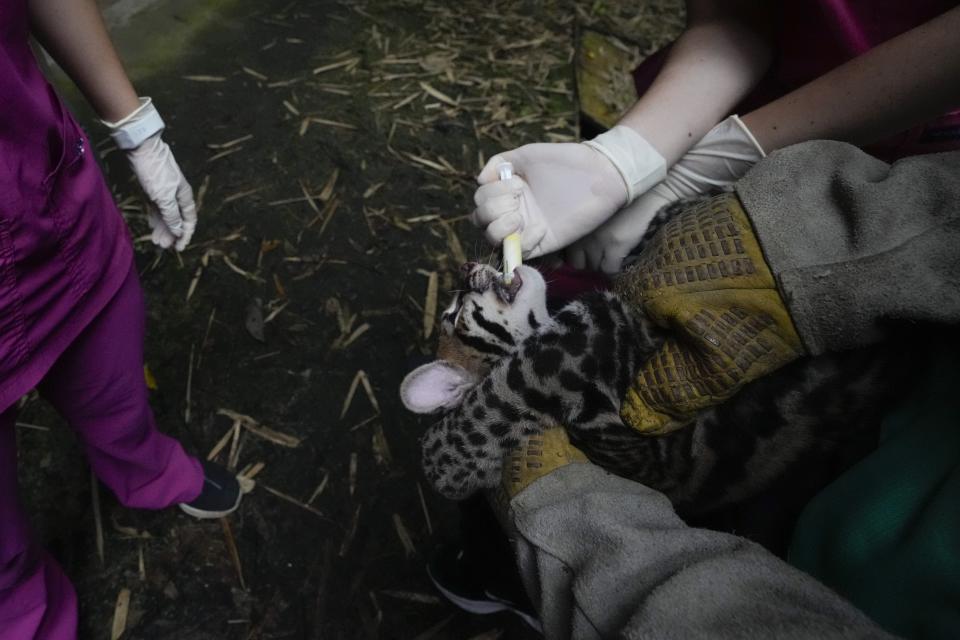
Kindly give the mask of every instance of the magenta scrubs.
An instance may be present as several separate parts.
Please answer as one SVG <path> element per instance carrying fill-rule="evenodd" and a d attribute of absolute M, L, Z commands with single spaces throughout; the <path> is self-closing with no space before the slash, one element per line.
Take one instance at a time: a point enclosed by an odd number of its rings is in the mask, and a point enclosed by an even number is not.
<path fill-rule="evenodd" d="M 185 453 L 179 443 L 156 430 L 143 376 L 144 302 L 134 266 L 131 240 L 83 132 L 42 75 L 28 45 L 27 0 L 0 0 L 0 638 L 69 640 L 76 637 L 77 600 L 72 587 L 53 558 L 37 545 L 17 497 L 15 403 L 26 392 L 36 387 L 76 431 L 95 473 L 127 507 L 158 508 L 194 499 L 202 489 L 203 475 L 199 461 Z"/>

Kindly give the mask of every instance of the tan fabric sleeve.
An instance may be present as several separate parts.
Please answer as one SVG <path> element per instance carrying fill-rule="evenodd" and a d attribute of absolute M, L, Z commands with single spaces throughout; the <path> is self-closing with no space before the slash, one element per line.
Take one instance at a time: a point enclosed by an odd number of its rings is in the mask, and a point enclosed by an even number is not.
<path fill-rule="evenodd" d="M 667 498 L 658 492 L 606 472 L 591 464 L 570 464 L 536 481 L 512 500 L 519 566 L 532 601 L 540 613 L 545 637 L 552 640 L 598 638 L 647 638 L 778 639 L 891 638 L 862 613 L 819 582 L 784 563 L 761 547 L 734 535 L 687 527 L 674 512 Z"/>
<path fill-rule="evenodd" d="M 916 156 L 888 165 L 843 142 L 814 141 L 782 149 L 755 166 L 735 187 L 748 214 L 805 346 L 814 354 L 866 345 L 881 340 L 889 329 L 899 326 L 960 323 L 960 151 Z"/>

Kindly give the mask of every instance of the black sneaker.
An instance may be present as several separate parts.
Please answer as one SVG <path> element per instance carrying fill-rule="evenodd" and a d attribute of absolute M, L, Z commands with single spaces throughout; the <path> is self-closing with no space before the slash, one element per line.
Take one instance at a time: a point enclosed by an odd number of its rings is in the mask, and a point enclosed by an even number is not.
<path fill-rule="evenodd" d="M 427 566 L 428 575 L 439 592 L 454 605 L 466 611 L 476 614 L 489 614 L 504 611 L 509 611 L 519 616 L 525 623 L 538 632 L 542 634 L 542 627 L 537 615 L 530 604 L 523 599 L 508 596 L 493 585 L 485 585 L 468 566 L 464 559 L 464 550 L 458 545 L 442 545 Z"/>
<path fill-rule="evenodd" d="M 233 473 L 221 466 L 209 461 L 201 460 L 204 472 L 204 483 L 203 488 L 199 496 L 189 503 L 183 503 L 179 505 L 180 509 L 189 515 L 202 519 L 211 519 L 223 517 L 231 513 L 237 509 L 241 500 L 242 494 L 239 483 Z"/>

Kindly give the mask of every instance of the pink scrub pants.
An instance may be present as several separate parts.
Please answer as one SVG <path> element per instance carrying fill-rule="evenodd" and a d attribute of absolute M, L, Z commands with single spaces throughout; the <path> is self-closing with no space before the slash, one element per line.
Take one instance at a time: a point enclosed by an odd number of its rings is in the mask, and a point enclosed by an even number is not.
<path fill-rule="evenodd" d="M 96 476 L 128 507 L 157 509 L 196 498 L 203 486 L 202 465 L 186 453 L 177 441 L 158 432 L 149 404 L 143 370 L 144 298 L 133 266 L 123 284 L 105 308 L 58 359 L 38 387 L 39 393 L 55 407 L 77 434 Z M 72 585 L 54 559 L 37 544 L 17 496 L 15 405 L 0 414 L 0 640 L 74 640 L 77 632 L 77 600 Z"/>

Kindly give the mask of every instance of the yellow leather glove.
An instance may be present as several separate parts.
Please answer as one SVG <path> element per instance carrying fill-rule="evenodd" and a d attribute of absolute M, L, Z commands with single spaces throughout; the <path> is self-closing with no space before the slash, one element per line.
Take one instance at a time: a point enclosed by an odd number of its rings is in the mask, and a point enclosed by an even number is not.
<path fill-rule="evenodd" d="M 510 450 L 505 456 L 503 462 L 503 470 L 500 485 L 489 494 L 490 501 L 503 526 L 509 531 L 512 527 L 509 516 L 509 506 L 510 500 L 538 479 L 564 466 L 574 463 L 585 463 L 589 462 L 586 456 L 570 443 L 567 433 L 562 427 L 553 427 L 538 435 L 522 437 L 518 446 Z"/>
<path fill-rule="evenodd" d="M 688 424 L 699 410 L 719 403 L 735 394 L 743 386 L 805 354 L 804 348 L 761 250 L 749 220 L 736 195 L 729 193 L 696 203 L 674 217 L 659 230 L 638 261 L 618 277 L 614 288 L 623 298 L 641 306 L 648 318 L 672 333 L 660 350 L 642 365 L 623 402 L 620 415 L 629 424 L 644 434 L 662 435 Z"/>

